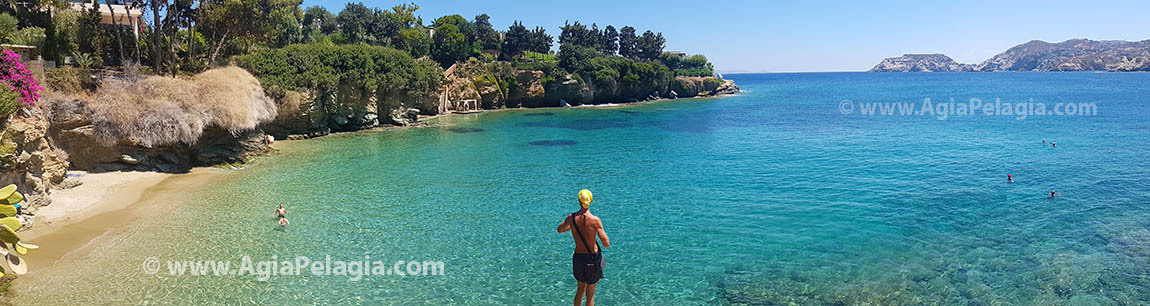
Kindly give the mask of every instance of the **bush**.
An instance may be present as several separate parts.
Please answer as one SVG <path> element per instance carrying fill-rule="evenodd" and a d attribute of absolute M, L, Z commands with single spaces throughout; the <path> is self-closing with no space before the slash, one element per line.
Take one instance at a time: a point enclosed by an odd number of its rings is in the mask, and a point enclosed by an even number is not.
<path fill-rule="evenodd" d="M 84 70 L 71 67 L 63 67 L 56 69 L 50 69 L 45 72 L 45 82 L 48 87 L 53 90 L 66 93 L 75 93 L 85 89 L 94 91 L 96 87 L 96 83 Z"/>
<path fill-rule="evenodd" d="M 4 84 L 0 84 L 0 118 L 6 118 L 20 109 L 21 105 L 19 101 L 20 96 L 15 89 L 10 86 Z"/>
<path fill-rule="evenodd" d="M 673 78 L 672 72 L 665 66 L 657 62 L 647 61 L 634 61 L 626 58 L 614 56 L 592 58 L 589 65 L 591 70 L 580 72 L 584 79 L 594 80 L 591 82 L 597 89 L 595 100 L 599 102 L 614 102 L 631 99 L 643 100 L 654 93 L 660 96 L 665 95 L 669 90 L 670 83 Z"/>
<path fill-rule="evenodd" d="M 723 82 L 723 81 L 716 78 L 706 78 L 704 79 L 703 80 L 703 90 L 707 92 L 713 92 L 719 88 Z"/>
<path fill-rule="evenodd" d="M 215 126 L 235 133 L 256 128 L 259 123 L 273 120 L 276 114 L 276 107 L 273 101 L 265 95 L 257 79 L 242 69 L 234 66 L 210 70 L 188 79 L 153 76 L 135 82 L 116 80 L 106 81 L 96 93 L 96 102 L 92 104 L 95 135 L 104 143 L 113 143 L 122 139 L 130 139 L 146 146 L 152 146 L 177 143 L 194 144 L 202 134 L 205 128 Z"/>
<path fill-rule="evenodd" d="M 379 112 L 399 106 L 419 108 L 426 113 L 435 111 L 434 106 L 421 103 L 427 97 L 437 92 L 444 79 L 442 69 L 433 61 L 412 59 L 406 52 L 384 47 L 359 45 L 342 45 L 338 46 L 313 44 L 309 45 L 293 45 L 280 49 L 264 50 L 233 58 L 237 65 L 246 69 L 259 78 L 265 87 L 277 87 L 281 90 L 314 92 L 316 97 L 336 96 L 334 103 L 324 106 L 334 112 L 340 112 L 368 102 L 368 97 L 374 96 L 380 105 Z"/>
<path fill-rule="evenodd" d="M 660 59 L 662 63 L 674 71 L 676 76 L 708 77 L 714 75 L 713 65 L 709 63 L 706 57 L 702 55 L 695 55 L 687 57 L 673 54 L 663 54 Z"/>
<path fill-rule="evenodd" d="M 40 93 L 43 89 L 28 70 L 19 60 L 19 55 L 9 50 L 3 50 L 3 54 L 0 57 L 0 83 L 6 84 L 15 90 L 20 96 L 19 100 L 22 105 L 27 106 L 34 106 L 36 102 L 40 97 Z"/>

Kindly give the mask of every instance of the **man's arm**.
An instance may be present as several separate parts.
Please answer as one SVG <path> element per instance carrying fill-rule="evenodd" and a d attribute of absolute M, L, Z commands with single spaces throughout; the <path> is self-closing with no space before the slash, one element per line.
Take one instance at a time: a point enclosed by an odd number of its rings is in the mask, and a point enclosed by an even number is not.
<path fill-rule="evenodd" d="M 558 226 L 557 231 L 559 233 L 563 233 L 571 230 L 571 223 L 567 221 L 572 217 L 570 215 Z"/>
<path fill-rule="evenodd" d="M 610 242 L 602 223 L 601 220 L 597 220 L 597 230 L 597 234 L 599 238 L 602 242 L 604 248 L 609 248 L 610 246 Z"/>

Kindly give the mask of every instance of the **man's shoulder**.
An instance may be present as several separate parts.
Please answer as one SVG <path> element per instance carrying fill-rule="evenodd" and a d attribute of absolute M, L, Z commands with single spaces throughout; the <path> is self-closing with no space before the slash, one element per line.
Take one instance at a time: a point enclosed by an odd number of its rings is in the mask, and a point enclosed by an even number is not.
<path fill-rule="evenodd" d="M 601 224 L 601 219 L 597 216 L 590 214 L 588 214 L 589 220 L 594 224 Z"/>

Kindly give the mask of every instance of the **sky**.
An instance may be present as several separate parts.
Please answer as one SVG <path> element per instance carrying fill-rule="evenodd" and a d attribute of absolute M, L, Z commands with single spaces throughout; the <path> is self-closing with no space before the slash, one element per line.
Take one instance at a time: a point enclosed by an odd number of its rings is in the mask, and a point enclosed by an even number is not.
<path fill-rule="evenodd" d="M 621 27 L 629 24 L 641 32 L 648 29 L 663 33 L 667 40 L 666 49 L 706 55 L 721 73 L 769 72 L 866 71 L 885 58 L 911 53 L 943 53 L 962 63 L 978 63 L 1016 45 L 1035 39 L 1054 42 L 1075 38 L 1102 40 L 1150 40 L 1150 20 L 1144 13 L 1150 11 L 1150 1 L 764 1 L 686 1 L 676 0 L 654 1 L 604 0 L 552 1 L 531 0 L 461 1 L 423 0 L 414 2 L 421 7 L 418 13 L 427 25 L 439 16 L 458 14 L 470 19 L 481 13 L 488 13 L 495 28 L 504 32 L 514 20 L 520 20 L 529 28 L 541 25 L 556 38 L 565 21 Z M 304 7 L 320 5 L 337 14 L 348 0 L 304 0 Z M 390 8 L 406 1 L 364 1 L 368 7 Z"/>

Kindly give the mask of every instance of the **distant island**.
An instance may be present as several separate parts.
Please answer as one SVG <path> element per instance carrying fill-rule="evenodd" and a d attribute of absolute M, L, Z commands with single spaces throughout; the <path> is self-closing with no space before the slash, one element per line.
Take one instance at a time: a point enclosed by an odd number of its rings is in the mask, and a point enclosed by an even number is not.
<path fill-rule="evenodd" d="M 1114 72 L 1137 71 L 1150 71 L 1150 40 L 1132 42 L 1112 40 L 1099 41 L 1086 39 L 1072 39 L 1058 43 L 1052 43 L 1036 40 L 1015 46 L 979 64 L 962 64 L 943 54 L 908 54 L 898 57 L 887 58 L 868 71 L 872 72 L 979 72 L 1002 71 L 1110 71 Z"/>

